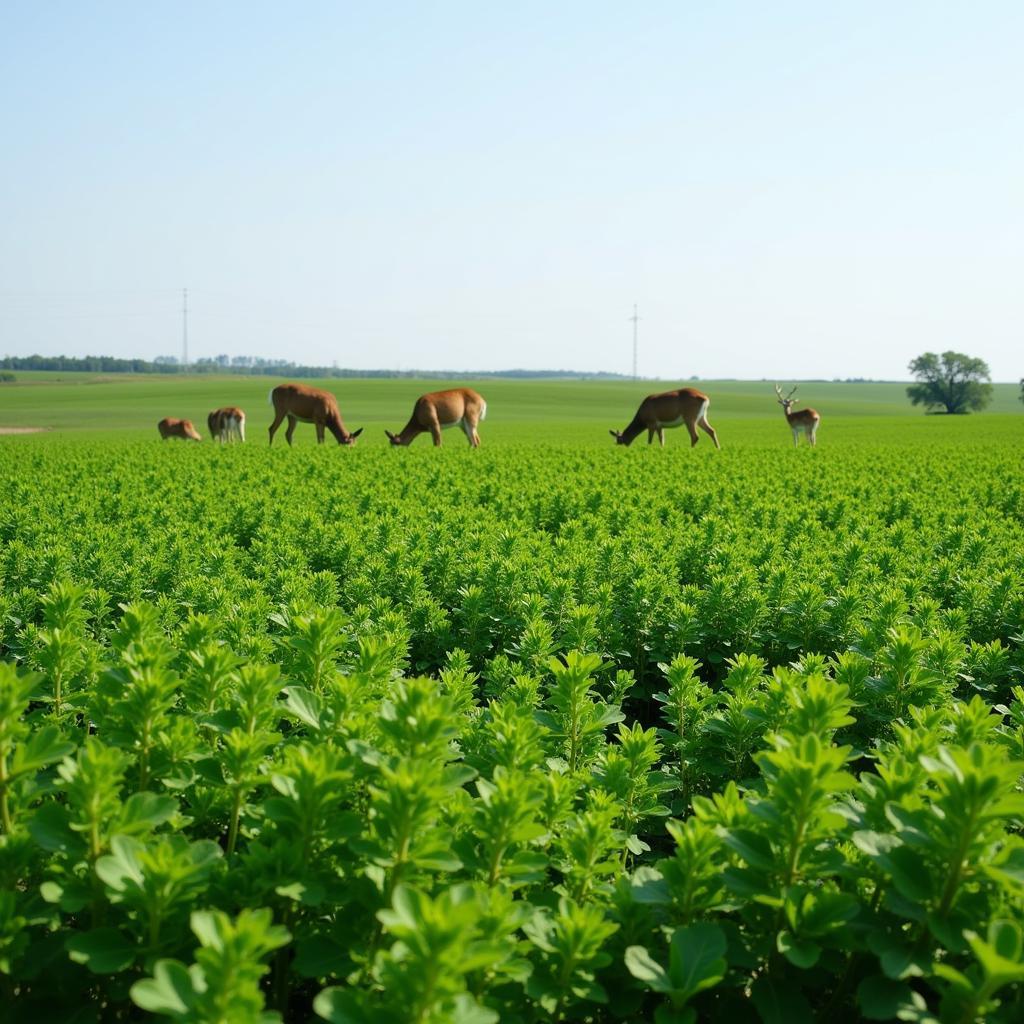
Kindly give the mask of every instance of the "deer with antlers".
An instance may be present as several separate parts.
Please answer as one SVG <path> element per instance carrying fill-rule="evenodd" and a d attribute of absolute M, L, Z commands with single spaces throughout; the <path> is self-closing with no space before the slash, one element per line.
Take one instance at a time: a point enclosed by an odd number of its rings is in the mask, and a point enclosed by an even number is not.
<path fill-rule="evenodd" d="M 783 406 L 784 413 L 792 431 L 793 435 L 794 446 L 798 446 L 800 431 L 804 432 L 810 445 L 816 446 L 816 432 L 821 418 L 819 413 L 811 407 L 796 411 L 792 411 L 795 404 L 793 397 L 797 389 L 797 385 L 793 387 L 787 395 L 783 396 L 781 389 L 777 383 L 775 387 L 778 403 Z"/>
<path fill-rule="evenodd" d="M 480 439 L 477 430 L 478 423 L 486 418 L 487 404 L 480 394 L 468 387 L 424 394 L 416 401 L 411 419 L 398 435 L 384 430 L 393 446 L 407 446 L 422 433 L 430 432 L 435 446 L 441 446 L 441 430 L 455 426 L 461 427 L 471 447 L 480 447 Z"/>
<path fill-rule="evenodd" d="M 352 446 L 362 432 L 362 428 L 352 433 L 348 432 L 342 421 L 335 396 L 328 392 L 301 384 L 290 383 L 279 385 L 270 392 L 269 399 L 275 411 L 275 418 L 269 429 L 269 439 L 272 446 L 274 434 L 286 416 L 289 420 L 285 438 L 290 446 L 297 421 L 316 425 L 317 443 L 324 443 L 325 429 L 330 431 L 340 445 Z"/>
<path fill-rule="evenodd" d="M 715 431 L 707 420 L 707 412 L 710 402 L 709 396 L 693 388 L 684 388 L 678 390 L 647 396 L 641 403 L 633 419 L 623 431 L 609 430 L 618 445 L 628 445 L 646 429 L 648 433 L 648 444 L 657 434 L 660 444 L 664 448 L 664 429 L 686 425 L 691 439 L 691 447 L 695 446 L 699 439 L 697 428 L 704 430 L 712 439 L 716 448 L 721 448 Z"/>

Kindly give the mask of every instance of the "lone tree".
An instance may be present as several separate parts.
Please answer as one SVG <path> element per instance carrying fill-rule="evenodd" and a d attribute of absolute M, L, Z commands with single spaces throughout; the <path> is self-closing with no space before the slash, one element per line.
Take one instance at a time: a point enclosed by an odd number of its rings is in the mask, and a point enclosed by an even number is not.
<path fill-rule="evenodd" d="M 914 406 L 922 404 L 928 409 L 941 409 L 950 414 L 966 413 L 971 410 L 981 410 L 991 401 L 992 391 L 989 368 L 984 360 L 948 350 L 940 356 L 934 353 L 925 353 L 912 361 L 908 367 L 919 382 L 907 387 L 907 394 Z"/>

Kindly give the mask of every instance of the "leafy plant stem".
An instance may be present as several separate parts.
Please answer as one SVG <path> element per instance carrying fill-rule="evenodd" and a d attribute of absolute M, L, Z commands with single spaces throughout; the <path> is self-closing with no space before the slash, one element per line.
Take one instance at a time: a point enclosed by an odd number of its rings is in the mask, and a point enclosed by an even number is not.
<path fill-rule="evenodd" d="M 139 761 L 139 782 L 138 791 L 141 792 L 147 790 L 149 779 L 149 758 L 150 736 L 150 723 L 147 721 L 144 726 L 141 744 L 141 749 Z"/>
<path fill-rule="evenodd" d="M 956 848 L 956 854 L 951 863 L 950 868 L 937 912 L 941 918 L 948 913 L 960 884 L 964 863 L 971 837 L 974 831 L 977 810 L 972 808 L 968 821 L 961 832 L 960 840 Z"/>
<path fill-rule="evenodd" d="M 0 820 L 5 834 L 11 834 L 13 827 L 8 798 L 8 783 L 6 751 L 0 757 Z"/>
<path fill-rule="evenodd" d="M 234 854 L 238 835 L 240 814 L 242 799 L 242 788 L 236 787 L 233 799 L 226 852 L 228 858 Z"/>
<path fill-rule="evenodd" d="M 500 875 L 501 864 L 505 849 L 504 843 L 495 846 L 494 850 L 491 856 L 488 878 L 488 887 L 493 887 L 497 882 Z"/>

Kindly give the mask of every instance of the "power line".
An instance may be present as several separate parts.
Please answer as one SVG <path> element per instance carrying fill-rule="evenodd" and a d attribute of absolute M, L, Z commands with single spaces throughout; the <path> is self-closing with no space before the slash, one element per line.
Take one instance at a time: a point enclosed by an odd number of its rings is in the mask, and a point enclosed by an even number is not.
<path fill-rule="evenodd" d="M 187 288 L 183 288 L 183 304 L 182 308 L 183 324 L 182 363 L 184 370 L 187 370 L 189 362 L 188 355 L 188 311 Z"/>
<path fill-rule="evenodd" d="M 633 312 L 633 316 L 627 319 L 633 322 L 633 351 L 632 374 L 634 380 L 638 379 L 638 323 L 640 319 L 637 313 L 637 304 L 634 304 Z"/>

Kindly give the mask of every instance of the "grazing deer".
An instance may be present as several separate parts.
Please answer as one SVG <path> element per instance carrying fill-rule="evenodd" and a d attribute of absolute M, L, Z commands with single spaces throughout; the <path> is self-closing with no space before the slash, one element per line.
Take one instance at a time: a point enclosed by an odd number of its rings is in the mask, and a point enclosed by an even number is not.
<path fill-rule="evenodd" d="M 816 446 L 816 432 L 821 419 L 820 415 L 816 410 L 809 408 L 793 412 L 792 407 L 796 404 L 792 397 L 797 389 L 797 385 L 784 397 L 778 384 L 775 387 L 778 403 L 783 406 L 784 412 L 793 434 L 794 447 L 798 445 L 800 431 L 804 432 L 811 446 Z"/>
<path fill-rule="evenodd" d="M 342 420 L 335 397 L 328 392 L 301 384 L 290 383 L 276 386 L 270 392 L 269 399 L 275 410 L 275 418 L 269 429 L 269 439 L 272 446 L 274 434 L 286 416 L 289 421 L 285 437 L 290 446 L 296 422 L 312 423 L 316 426 L 317 443 L 323 443 L 326 429 L 330 431 L 340 444 L 351 446 L 362 432 L 362 428 L 352 433 L 347 431 Z"/>
<path fill-rule="evenodd" d="M 236 439 L 244 443 L 245 438 L 245 414 L 243 410 L 237 407 L 223 407 L 208 414 L 208 427 L 212 438 L 222 442 L 229 442 Z"/>
<path fill-rule="evenodd" d="M 157 425 L 162 439 L 175 438 L 186 440 L 200 441 L 201 437 L 194 427 L 191 421 L 187 419 L 169 418 L 163 418 Z"/>
<path fill-rule="evenodd" d="M 641 403 L 634 418 L 623 431 L 609 430 L 610 434 L 616 439 L 617 444 L 628 445 L 646 429 L 648 433 L 648 444 L 652 443 L 656 433 L 662 448 L 664 445 L 663 429 L 677 427 L 685 424 L 691 439 L 691 448 L 698 443 L 698 426 L 712 438 L 716 448 L 721 448 L 716 433 L 707 420 L 707 412 L 710 402 L 708 396 L 693 388 L 683 388 L 678 390 L 648 396 Z"/>
<path fill-rule="evenodd" d="M 385 430 L 386 434 L 393 446 L 407 446 L 421 433 L 430 432 L 435 446 L 441 446 L 443 429 L 457 425 L 461 427 L 472 447 L 480 447 L 480 441 L 476 426 L 486 417 L 487 404 L 480 394 L 468 387 L 424 394 L 416 401 L 412 415 L 407 425 L 397 435 Z"/>

